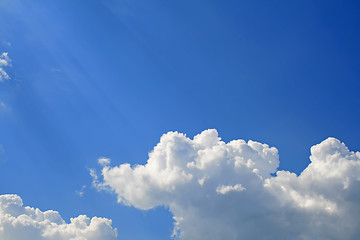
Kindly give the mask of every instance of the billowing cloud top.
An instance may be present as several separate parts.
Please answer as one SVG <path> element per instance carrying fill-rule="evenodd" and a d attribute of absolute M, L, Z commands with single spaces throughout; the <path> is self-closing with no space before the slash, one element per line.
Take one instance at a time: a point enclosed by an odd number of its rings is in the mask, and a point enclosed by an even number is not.
<path fill-rule="evenodd" d="M 62 219 L 58 212 L 50 210 L 43 212 L 38 209 L 30 207 L 24 207 L 22 200 L 19 196 L 10 194 L 6 195 L 0 195 L 0 239 L 3 240 L 82 240 L 115 240 L 117 235 L 117 230 L 112 228 L 110 219 L 94 217 L 91 219 L 84 215 L 81 215 L 76 218 L 71 218 L 71 222 L 68 224 Z"/>
<path fill-rule="evenodd" d="M 117 194 L 119 202 L 144 210 L 164 205 L 172 212 L 175 222 L 174 233 L 181 239 L 208 239 L 354 239 L 360 235 L 360 183 L 360 152 L 350 152 L 345 145 L 336 139 L 330 138 L 311 148 L 311 164 L 299 175 L 286 171 L 277 171 L 279 160 L 277 149 L 254 141 L 235 140 L 228 143 L 221 141 L 215 129 L 205 131 L 191 139 L 180 133 L 172 132 L 163 135 L 155 148 L 149 155 L 148 164 L 132 166 L 125 164 L 110 168 L 110 160 L 99 160 L 102 167 L 102 177 L 101 181 L 93 174 L 96 186 L 100 188 L 108 187 Z M 270 175 L 276 173 L 275 177 Z"/>
<path fill-rule="evenodd" d="M 4 69 L 4 67 L 10 66 L 11 59 L 8 57 L 8 53 L 4 52 L 5 53 L 0 54 L 0 82 L 4 80 L 5 79 L 10 79 L 9 75 L 8 75 Z"/>

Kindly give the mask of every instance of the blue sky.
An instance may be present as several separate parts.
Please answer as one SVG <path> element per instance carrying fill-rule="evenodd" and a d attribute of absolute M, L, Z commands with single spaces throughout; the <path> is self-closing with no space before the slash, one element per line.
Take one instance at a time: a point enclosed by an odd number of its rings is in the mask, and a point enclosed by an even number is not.
<path fill-rule="evenodd" d="M 360 4 L 355 1 L 139 1 L 92 0 L 88 1 L 0 0 L 0 53 L 7 52 L 12 65 L 3 68 L 11 78 L 0 83 L 0 128 L 0 194 L 14 193 L 22 197 L 24 204 L 45 210 L 52 209 L 59 211 L 65 220 L 80 214 L 110 218 L 118 231 L 119 239 L 169 239 L 173 226 L 172 215 L 163 207 L 143 211 L 117 203 L 115 194 L 93 188 L 89 169 L 99 169 L 97 158 L 109 157 L 114 165 L 126 163 L 145 164 L 151 151 L 163 134 L 169 131 L 179 131 L 192 138 L 204 130 L 215 128 L 225 143 L 235 139 L 254 140 L 278 148 L 280 157 L 280 168 L 299 174 L 309 164 L 310 147 L 330 137 L 335 137 L 344 142 L 352 150 L 359 150 L 360 114 L 359 82 L 360 72 Z M 86 186 L 82 197 L 75 193 Z"/>

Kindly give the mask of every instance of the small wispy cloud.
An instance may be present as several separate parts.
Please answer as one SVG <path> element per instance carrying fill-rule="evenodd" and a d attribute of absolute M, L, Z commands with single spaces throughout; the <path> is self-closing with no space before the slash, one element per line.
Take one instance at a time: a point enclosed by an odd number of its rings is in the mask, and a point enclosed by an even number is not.
<path fill-rule="evenodd" d="M 11 47 L 11 43 L 7 41 L 2 41 L 2 45 L 3 45 L 7 47 Z"/>
<path fill-rule="evenodd" d="M 97 173 L 95 169 L 89 169 L 90 176 L 92 177 L 92 186 L 99 191 L 103 190 L 104 191 L 110 191 L 110 189 L 107 185 L 102 182 L 99 181 L 99 178 Z"/>
<path fill-rule="evenodd" d="M 75 190 L 75 192 L 79 197 L 83 197 L 83 196 L 85 192 L 85 190 L 87 186 L 85 185 L 83 185 L 80 190 Z"/>
<path fill-rule="evenodd" d="M 111 160 L 108 158 L 102 157 L 98 159 L 98 163 L 103 166 L 109 165 Z"/>
<path fill-rule="evenodd" d="M 4 67 L 8 67 L 11 66 L 11 59 L 9 57 L 7 52 L 3 52 L 0 56 L 0 82 L 4 81 L 4 79 L 6 80 L 10 79 L 10 77 L 4 69 Z"/>
<path fill-rule="evenodd" d="M 57 68 L 51 68 L 50 71 L 54 73 L 57 73 L 61 72 L 61 69 Z"/>
<path fill-rule="evenodd" d="M 5 103 L 1 101 L 0 102 L 0 111 L 3 110 L 7 111 L 10 110 L 11 110 L 10 106 L 9 106 Z"/>
<path fill-rule="evenodd" d="M 99 178 L 97 173 L 95 169 L 89 169 L 90 175 L 92 178 L 92 186 L 96 188 L 98 190 L 110 190 L 104 183 L 99 181 Z M 110 164 L 111 160 L 108 158 L 104 157 L 100 157 L 98 160 L 98 164 L 104 167 L 105 169 Z"/>

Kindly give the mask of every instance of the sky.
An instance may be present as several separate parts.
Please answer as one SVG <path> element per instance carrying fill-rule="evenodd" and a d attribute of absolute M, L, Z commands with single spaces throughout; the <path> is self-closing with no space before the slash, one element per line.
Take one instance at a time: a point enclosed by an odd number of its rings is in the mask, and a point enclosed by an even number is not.
<path fill-rule="evenodd" d="M 150 239 L 181 239 L 285 239 L 295 235 L 298 239 L 353 239 L 359 234 L 360 224 L 356 217 L 360 212 L 360 153 L 360 97 L 360 4 L 356 1 L 252 1 L 78 0 L 0 0 L 0 223 L 3 227 L 0 237 L 15 240 L 31 235 L 35 239 Z M 34 228 L 25 227 L 27 222 Z"/>

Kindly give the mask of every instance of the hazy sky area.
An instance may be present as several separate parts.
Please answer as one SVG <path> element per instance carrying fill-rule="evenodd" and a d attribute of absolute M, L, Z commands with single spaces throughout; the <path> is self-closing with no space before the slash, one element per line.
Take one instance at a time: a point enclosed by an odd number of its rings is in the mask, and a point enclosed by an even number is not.
<path fill-rule="evenodd" d="M 178 239 L 184 240 L 291 239 L 357 239 L 360 234 L 360 125 L 360 3 L 356 1 L 316 0 L 288 1 L 256 1 L 90 0 L 0 0 L 0 240 L 101 240 Z"/>

